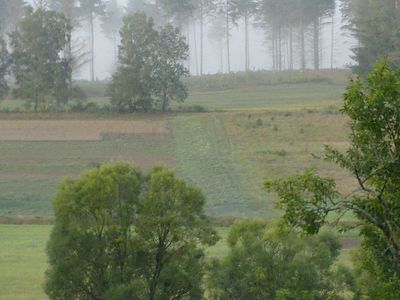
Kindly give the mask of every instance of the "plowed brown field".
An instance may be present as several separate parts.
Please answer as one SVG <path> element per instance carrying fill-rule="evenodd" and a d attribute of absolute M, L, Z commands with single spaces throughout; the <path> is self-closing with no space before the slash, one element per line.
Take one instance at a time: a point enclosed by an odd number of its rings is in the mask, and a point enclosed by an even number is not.
<path fill-rule="evenodd" d="M 101 140 L 103 134 L 165 134 L 167 131 L 166 121 L 146 121 L 138 120 L 134 121 L 122 120 L 35 120 L 16 120 L 8 121 L 0 121 L 0 141 L 96 141 Z"/>

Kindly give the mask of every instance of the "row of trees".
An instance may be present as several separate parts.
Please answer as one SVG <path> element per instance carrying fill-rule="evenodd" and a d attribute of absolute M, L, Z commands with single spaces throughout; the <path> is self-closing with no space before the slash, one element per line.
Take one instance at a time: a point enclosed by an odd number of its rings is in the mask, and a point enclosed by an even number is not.
<path fill-rule="evenodd" d="M 326 17 L 333 16 L 335 9 L 335 0 L 287 0 L 283 1 L 259 0 L 167 0 L 163 1 L 129 0 L 125 8 L 121 7 L 116 0 L 46 0 L 35 3 L 42 9 L 48 9 L 63 13 L 72 25 L 71 35 L 84 24 L 88 24 L 87 28 L 90 34 L 89 45 L 89 51 L 84 51 L 81 40 L 72 38 L 72 47 L 81 50 L 74 52 L 86 52 L 81 61 L 90 62 L 90 79 L 95 80 L 95 38 L 95 24 L 98 19 L 104 32 L 112 41 L 116 50 L 118 32 L 122 25 L 123 16 L 137 12 L 143 12 L 154 19 L 157 26 L 173 22 L 176 27 L 186 34 L 186 39 L 195 41 L 191 52 L 196 62 L 196 72 L 202 76 L 204 68 L 204 49 L 205 27 L 209 28 L 209 37 L 217 42 L 221 48 L 225 45 L 227 72 L 231 70 L 230 54 L 231 50 L 230 42 L 232 27 L 243 23 L 244 29 L 243 45 L 245 49 L 244 66 L 246 71 L 250 70 L 250 39 L 249 34 L 251 26 L 255 25 L 263 29 L 270 44 L 274 70 L 278 70 L 299 68 L 304 69 L 309 66 L 306 47 L 309 35 L 313 43 L 312 49 L 314 53 L 312 62 L 315 69 L 320 69 L 321 63 L 322 49 L 320 45 L 322 37 L 321 32 L 322 28 L 326 23 Z M 5 8 L 3 12 L 14 11 L 3 20 L 8 26 L 8 30 L 12 30 L 23 15 L 24 1 L 1 0 Z M 201 37 L 196 37 L 199 30 Z M 197 49 L 199 41 L 199 52 Z M 297 54 L 295 48 L 299 49 Z M 307 34 L 312 31 L 312 35 Z"/>
<path fill-rule="evenodd" d="M 67 105 L 69 100 L 83 97 L 82 93 L 78 88 L 73 86 L 72 75 L 77 59 L 73 51 L 71 41 L 71 27 L 70 22 L 63 14 L 50 10 L 45 10 L 40 8 L 35 11 L 27 8 L 24 19 L 20 22 L 18 28 L 8 35 L 9 43 L 9 48 L 3 39 L 0 39 L 0 98 L 4 97 L 9 92 L 8 81 L 13 80 L 13 95 L 32 103 L 35 110 L 48 110 L 54 106 L 58 107 Z M 158 109 L 166 112 L 171 100 L 184 101 L 187 96 L 187 91 L 180 79 L 189 73 L 182 63 L 187 57 L 188 47 L 179 30 L 170 25 L 155 30 L 153 20 L 142 13 L 125 16 L 123 27 L 121 31 L 121 44 L 119 48 L 119 61 L 118 68 L 113 76 L 108 92 L 111 97 L 111 103 L 118 112 L 148 111 Z"/>

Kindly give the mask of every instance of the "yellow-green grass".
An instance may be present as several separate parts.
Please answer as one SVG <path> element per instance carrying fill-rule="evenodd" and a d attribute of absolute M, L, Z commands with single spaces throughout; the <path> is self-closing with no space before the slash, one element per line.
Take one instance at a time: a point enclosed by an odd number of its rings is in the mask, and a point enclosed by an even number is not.
<path fill-rule="evenodd" d="M 179 107 L 184 107 L 201 106 L 208 110 L 212 111 L 249 110 L 272 110 L 314 108 L 318 108 L 325 107 L 329 105 L 336 105 L 340 103 L 345 87 L 342 83 L 312 82 L 308 83 L 284 84 L 259 86 L 217 91 L 195 92 L 191 92 L 188 98 L 183 104 L 179 103 L 172 103 L 172 109 L 175 110 Z M 24 111 L 29 110 L 23 101 L 19 100 L 5 100 L 0 103 L 0 110 L 5 111 Z M 87 102 L 94 102 L 100 107 L 111 104 L 109 97 L 91 97 Z"/>
<path fill-rule="evenodd" d="M 316 83 L 304 83 L 300 84 L 291 84 L 267 86 L 261 86 L 216 92 L 212 92 L 192 93 L 186 102 L 181 107 L 199 105 L 209 110 L 266 110 L 276 110 L 312 108 L 319 108 L 331 105 L 336 105 L 340 103 L 345 87 L 340 84 Z"/>
<path fill-rule="evenodd" d="M 323 161 L 321 155 L 325 144 L 334 145 L 342 149 L 346 148 L 348 131 L 345 118 L 333 107 L 317 110 L 306 109 L 292 111 L 230 112 L 171 115 L 166 121 L 168 130 L 162 134 L 108 134 L 98 141 L 0 141 L 0 216 L 11 217 L 21 216 L 34 217 L 49 217 L 52 213 L 51 203 L 60 181 L 67 176 L 77 177 L 82 172 L 101 163 L 118 160 L 133 161 L 145 170 L 159 162 L 171 166 L 185 179 L 202 188 L 207 198 L 207 213 L 214 217 L 257 217 L 269 219 L 276 219 L 279 215 L 274 209 L 275 196 L 267 194 L 263 191 L 264 178 L 276 178 L 293 174 L 309 168 L 315 168 L 323 174 L 336 178 L 341 189 L 345 192 L 351 191 L 352 183 L 348 174 L 334 165 Z"/>
<path fill-rule="evenodd" d="M 27 225 L 23 226 L 13 225 L 0 225 L 0 300 L 33 300 L 46 299 L 43 288 L 46 265 L 46 261 L 45 246 L 49 236 L 51 226 L 33 225 Z"/>
<path fill-rule="evenodd" d="M 51 225 L 0 225 L 0 300 L 32 300 L 47 299 L 43 289 L 45 280 L 45 271 L 47 267 L 47 259 L 45 249 L 46 245 L 51 229 Z M 216 245 L 206 250 L 206 257 L 220 259 L 227 255 L 229 249 L 226 240 L 228 234 L 229 228 L 225 227 L 216 228 L 221 239 Z M 350 254 L 352 250 L 345 248 L 339 258 L 339 262 L 351 267 L 351 259 Z"/>

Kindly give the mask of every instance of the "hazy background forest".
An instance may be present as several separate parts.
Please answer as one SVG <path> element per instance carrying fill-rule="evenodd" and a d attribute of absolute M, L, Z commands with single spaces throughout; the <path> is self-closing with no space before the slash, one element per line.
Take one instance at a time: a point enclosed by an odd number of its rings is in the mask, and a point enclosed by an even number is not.
<path fill-rule="evenodd" d="M 118 44 L 118 28 L 122 23 L 122 18 L 124 14 L 140 10 L 141 1 L 119 0 L 112 0 L 109 5 L 109 10 L 114 10 L 112 19 L 108 20 L 109 24 L 103 26 L 106 21 L 99 17 L 95 19 L 94 52 L 96 68 L 95 78 L 100 79 L 109 79 L 111 74 L 115 70 L 116 60 L 116 44 Z M 320 47 L 319 52 L 321 64 L 320 69 L 344 68 L 354 63 L 351 57 L 351 49 L 357 41 L 343 28 L 346 24 L 340 9 L 340 0 L 336 0 L 335 9 L 320 17 Z M 215 8 L 211 11 L 204 10 L 203 31 L 203 74 L 225 73 L 228 71 L 226 36 L 226 20 L 222 6 L 217 13 Z M 272 47 L 270 25 L 252 14 L 249 18 L 249 70 L 273 70 Z M 245 47 L 243 43 L 245 35 L 244 17 L 230 17 L 229 21 L 230 45 L 230 71 L 245 71 Z M 200 75 L 201 21 L 199 10 L 193 12 L 193 16 L 184 27 L 183 33 L 186 37 L 189 35 L 188 41 L 190 46 L 190 71 L 192 75 Z M 313 68 L 313 40 L 312 31 L 308 29 L 306 35 L 306 52 L 307 68 Z M 295 50 L 293 65 L 294 70 L 301 68 L 299 52 L 300 42 L 299 32 L 293 28 L 293 46 Z M 76 26 L 76 42 L 86 42 L 86 50 L 89 50 L 90 32 L 82 28 L 87 28 L 84 21 L 82 26 Z M 78 79 L 90 79 L 90 67 L 87 63 L 78 71 L 73 76 Z M 286 36 L 283 40 L 286 55 L 289 47 Z M 282 69 L 289 69 L 288 61 Z M 34 0 L 28 0 L 29 3 L 34 4 Z M 147 11 L 152 9 L 148 6 Z"/>

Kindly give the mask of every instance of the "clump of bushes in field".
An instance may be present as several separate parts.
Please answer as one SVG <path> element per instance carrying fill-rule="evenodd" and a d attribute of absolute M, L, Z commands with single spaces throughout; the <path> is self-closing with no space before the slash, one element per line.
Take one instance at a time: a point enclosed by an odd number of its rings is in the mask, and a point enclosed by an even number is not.
<path fill-rule="evenodd" d="M 189 299 L 203 299 L 206 287 L 210 299 L 275 299 L 281 295 L 291 296 L 298 295 L 313 296 L 305 299 L 313 299 L 326 293 L 339 297 L 343 290 L 349 289 L 352 277 L 345 268 L 336 268 L 334 264 L 339 254 L 340 246 L 338 239 L 328 233 L 313 237 L 303 238 L 283 225 L 279 226 L 257 221 L 238 221 L 232 226 L 227 241 L 230 249 L 226 258 L 210 262 L 205 259 L 204 248 L 214 245 L 219 239 L 204 211 L 205 199 L 201 191 L 178 178 L 169 170 L 163 167 L 155 167 L 149 174 L 144 175 L 130 164 L 118 163 L 109 165 L 100 165 L 86 172 L 77 180 L 65 179 L 54 202 L 55 220 L 47 250 L 49 258 L 49 268 L 46 274 L 46 291 L 50 299 Z"/>

